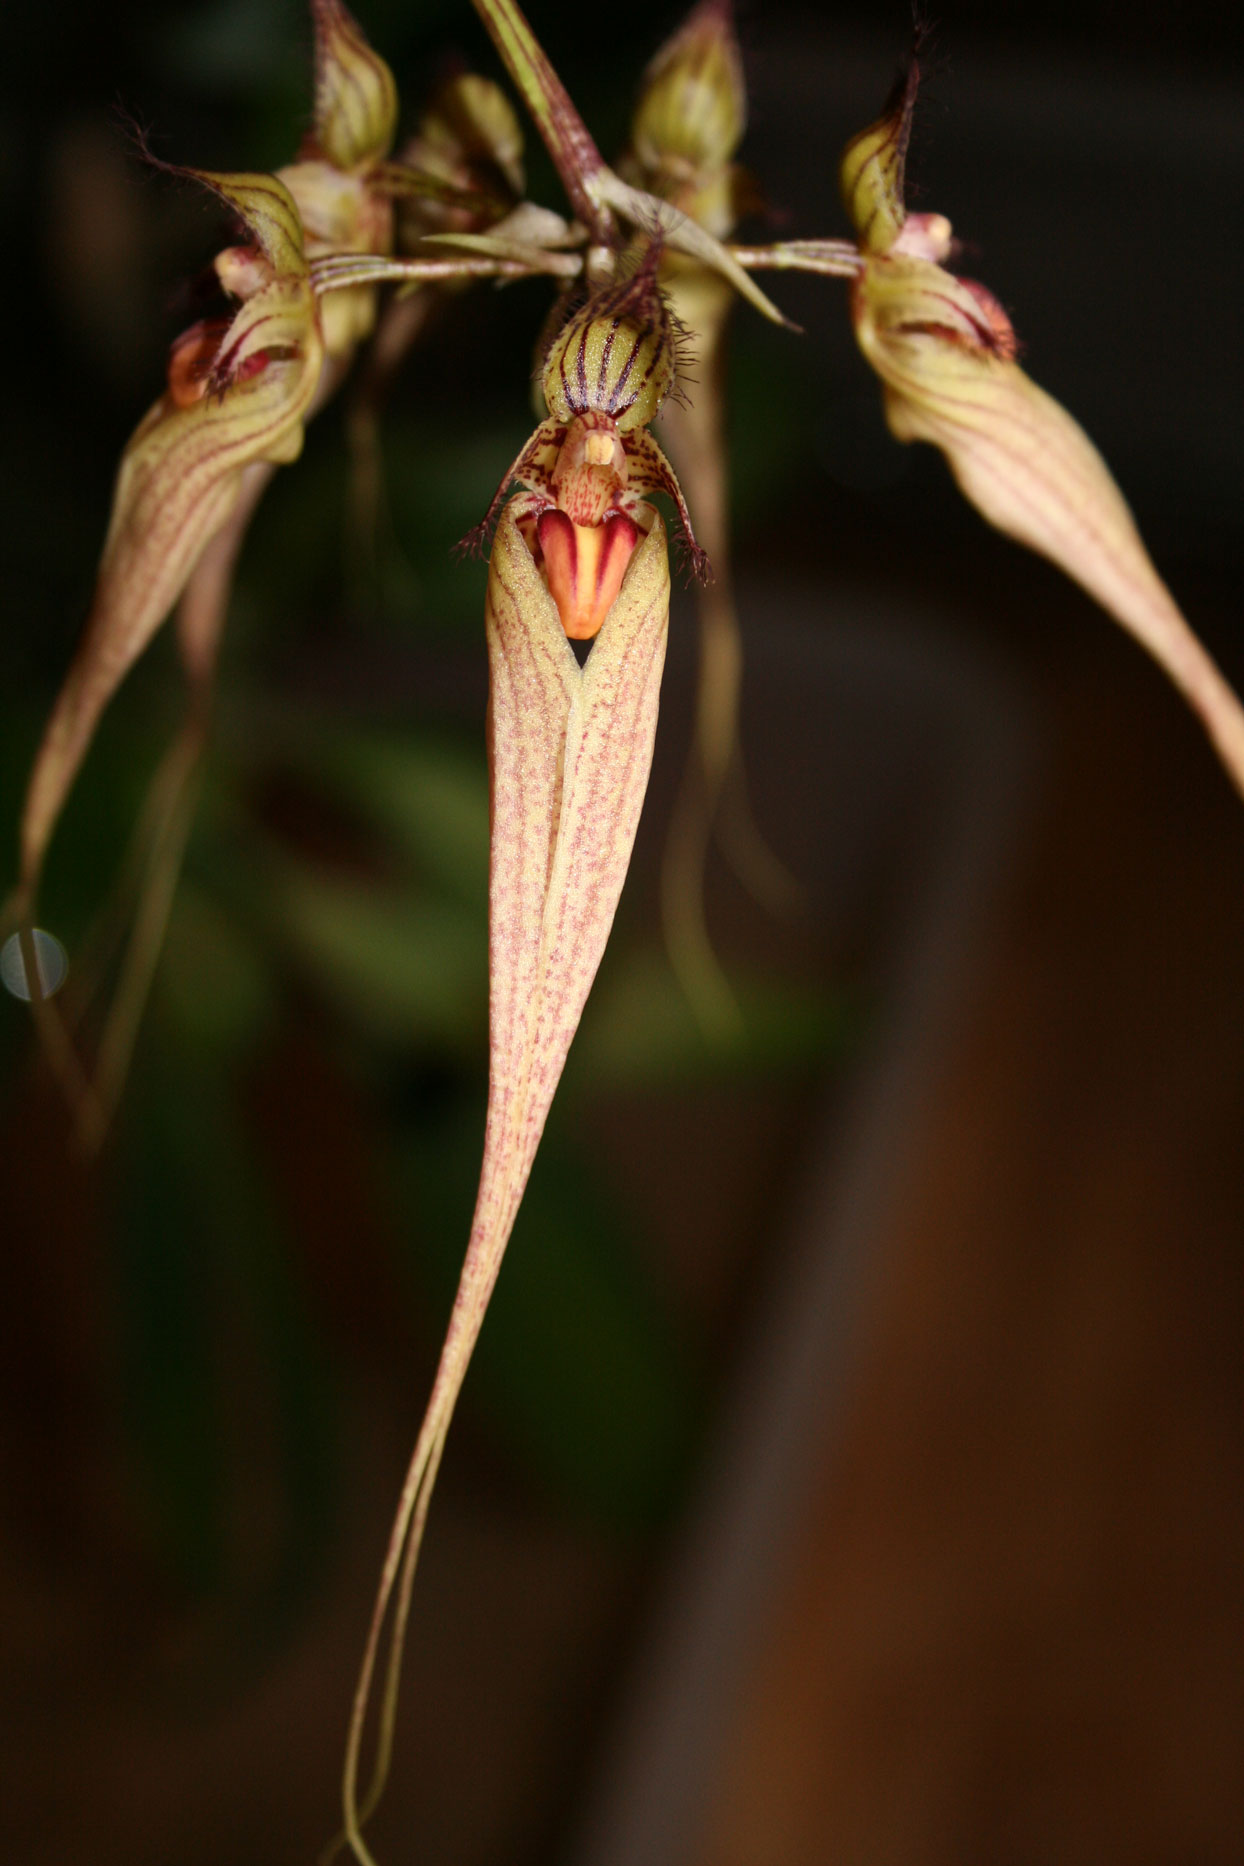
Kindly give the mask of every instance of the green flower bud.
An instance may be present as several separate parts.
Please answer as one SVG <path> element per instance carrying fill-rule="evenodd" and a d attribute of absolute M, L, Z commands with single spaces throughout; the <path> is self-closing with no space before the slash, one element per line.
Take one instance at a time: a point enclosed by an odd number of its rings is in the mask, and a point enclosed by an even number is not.
<path fill-rule="evenodd" d="M 656 177 L 663 173 L 685 182 L 726 167 L 736 150 L 745 126 L 746 100 L 739 49 L 732 27 L 729 0 L 702 0 L 679 31 L 662 48 L 649 65 L 633 123 L 633 151 L 644 169 Z"/>
<path fill-rule="evenodd" d="M 887 254 L 901 234 L 907 217 L 904 200 L 905 165 L 912 124 L 919 72 L 914 58 L 905 76 L 895 86 L 880 118 L 853 138 L 845 150 L 840 169 L 840 187 L 844 205 L 854 225 L 861 250 L 868 255 Z"/>
<path fill-rule="evenodd" d="M 313 0 L 316 46 L 316 91 L 313 138 L 317 151 L 336 168 L 347 171 L 379 160 L 389 153 L 396 127 L 398 102 L 392 71 L 366 40 L 365 35 L 340 0 Z"/>
<path fill-rule="evenodd" d="M 479 181 L 490 181 L 489 168 L 498 172 L 515 200 L 521 198 L 524 186 L 522 128 L 511 103 L 497 84 L 473 72 L 462 72 L 448 79 L 435 94 L 405 155 L 410 164 L 463 189 Z"/>

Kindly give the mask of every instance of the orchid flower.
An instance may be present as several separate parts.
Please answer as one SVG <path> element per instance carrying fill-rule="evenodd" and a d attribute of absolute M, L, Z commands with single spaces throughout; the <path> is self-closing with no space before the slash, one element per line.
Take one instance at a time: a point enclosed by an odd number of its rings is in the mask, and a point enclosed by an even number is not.
<path fill-rule="evenodd" d="M 951 225 L 942 215 L 906 213 L 903 176 L 919 78 L 915 60 L 880 119 L 851 142 L 842 161 L 843 200 L 855 225 L 863 262 L 851 290 L 852 316 L 860 348 L 883 382 L 887 421 L 898 440 L 927 440 L 941 449 L 960 488 L 988 522 L 1062 567 L 1152 654 L 1198 713 L 1237 789 L 1244 793 L 1244 709 L 1183 617 L 1148 556 L 1127 506 L 1098 451 L 1071 416 L 1028 377 L 1017 362 L 1017 341 L 1007 314 L 986 287 L 944 269 L 953 247 Z"/>
<path fill-rule="evenodd" d="M 702 582 L 712 574 L 673 470 L 647 428 L 675 388 L 678 327 L 656 279 L 666 249 L 723 278 L 778 321 L 785 321 L 711 232 L 674 204 L 625 182 L 607 167 L 524 18 L 510 0 L 480 0 L 479 11 L 533 115 L 589 237 L 587 302 L 556 331 L 542 362 L 542 389 L 549 413 L 517 456 L 469 545 L 483 544 L 513 480 L 524 488 L 502 510 L 490 558 L 487 609 L 492 787 L 489 1098 L 480 1184 L 464 1265 L 442 1353 L 391 1534 L 351 1717 L 343 1782 L 343 1838 L 364 1866 L 372 1860 L 361 1830 L 380 1797 L 391 1758 L 404 1635 L 418 1552 L 448 1427 L 572 1040 L 608 937 L 630 858 L 651 763 L 668 622 L 669 574 L 665 527 L 646 495 L 669 497 L 691 567 Z M 374 1674 L 390 1608 L 392 1623 L 372 1780 L 360 1797 L 359 1769 Z M 443 237 L 464 250 L 522 261 L 530 249 L 493 234 Z M 646 236 L 646 250 L 628 266 L 616 228 L 619 214 Z M 593 644 L 581 666 L 570 642 Z"/>
<path fill-rule="evenodd" d="M 392 209 L 368 192 L 367 175 L 392 138 L 397 106 L 393 78 L 338 0 L 315 0 L 317 75 L 314 126 L 304 161 L 277 176 L 178 171 L 214 192 L 240 221 L 249 239 L 216 255 L 219 290 L 239 307 L 233 315 L 199 322 L 177 338 L 170 353 L 166 388 L 124 450 L 90 616 L 35 758 L 22 815 L 18 886 L 6 912 L 28 946 L 42 867 L 53 831 L 103 712 L 119 684 L 180 598 L 177 640 L 191 688 L 191 714 L 152 783 L 151 846 L 136 865 L 150 876 L 113 1011 L 101 1040 L 96 1083 L 88 1080 L 60 1019 L 33 986 L 35 1008 L 46 1048 L 75 1106 L 85 1139 L 97 1143 L 126 1067 L 137 1018 L 154 963 L 188 822 L 186 804 L 204 737 L 210 688 L 234 563 L 252 512 L 274 470 L 301 452 L 304 424 L 368 321 L 369 306 L 340 298 L 346 314 L 321 317 L 309 265 L 324 238 L 364 250 L 389 243 Z"/>
<path fill-rule="evenodd" d="M 382 1787 L 391 1749 L 398 1671 L 414 1563 L 445 1436 L 574 1034 L 604 950 L 627 871 L 652 759 L 668 625 L 670 582 L 665 526 L 645 495 L 658 490 L 673 500 L 693 564 L 708 573 L 673 472 L 646 428 L 675 384 L 675 332 L 655 279 L 660 248 L 653 246 L 632 275 L 595 293 L 554 339 L 543 365 L 543 393 L 550 412 L 514 462 L 476 537 L 485 535 L 512 479 L 524 487 L 502 509 L 490 555 L 486 615 L 490 680 L 489 737 L 492 803 L 490 885 L 490 1076 L 483 1165 L 464 1267 L 432 1393 L 406 1482 L 385 1566 L 352 1718 L 343 1791 L 345 1835 L 360 1861 L 370 1858 L 360 1830 Z M 401 1572 L 374 1781 L 360 1806 L 357 1771 L 372 1676 L 388 1604 Z M 581 665 L 572 642 L 592 644 Z"/>
<path fill-rule="evenodd" d="M 298 160 L 277 171 L 275 179 L 288 191 L 300 223 L 303 256 L 308 268 L 325 254 L 386 254 L 393 245 L 393 166 L 385 162 L 397 125 L 397 93 L 391 70 L 372 48 L 340 0 L 312 0 L 315 41 L 315 91 L 312 123 Z M 237 558 L 252 516 L 279 462 L 259 455 L 247 465 L 230 511 L 189 572 L 177 613 L 177 638 L 181 659 L 201 707 L 213 674 Z M 314 293 L 322 363 L 305 416 L 309 419 L 331 396 L 348 370 L 358 344 L 370 336 L 377 313 L 377 287 Z M 232 287 L 219 259 L 216 268 L 227 291 Z"/>
<path fill-rule="evenodd" d="M 221 252 L 216 267 L 223 289 L 240 304 L 231 320 L 194 325 L 173 346 L 165 392 L 140 425 L 124 452 L 91 613 L 37 753 L 22 813 L 16 919 L 30 921 L 47 844 L 104 708 L 181 593 L 196 563 L 242 497 L 244 475 L 254 463 L 288 463 L 300 452 L 305 417 L 319 380 L 324 351 L 297 209 L 286 187 L 272 176 L 191 173 L 226 203 L 246 226 L 251 243 Z"/>

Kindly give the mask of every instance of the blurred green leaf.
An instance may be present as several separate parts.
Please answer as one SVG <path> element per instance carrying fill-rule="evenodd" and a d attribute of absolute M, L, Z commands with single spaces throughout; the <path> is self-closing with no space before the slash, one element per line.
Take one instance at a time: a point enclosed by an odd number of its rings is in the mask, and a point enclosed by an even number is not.
<path fill-rule="evenodd" d="M 300 966 L 311 973 L 318 988 L 347 1015 L 361 1019 L 386 1045 L 430 1038 L 456 1048 L 479 1041 L 485 1028 L 487 1000 L 487 937 L 483 916 L 450 902 L 407 889 L 323 874 L 274 857 L 258 879 L 261 910 L 277 939 Z"/>
<path fill-rule="evenodd" d="M 489 813 L 487 766 L 480 752 L 408 733 L 400 737 L 379 730 L 333 730 L 309 748 L 317 780 L 338 789 L 365 816 L 384 831 L 415 865 L 420 876 L 485 912 L 487 900 Z"/>
<path fill-rule="evenodd" d="M 166 1024 L 176 1031 L 178 1044 L 190 1058 L 223 1060 L 256 1041 L 275 1009 L 277 983 L 256 943 L 218 901 L 190 881 L 182 879 L 170 918 L 159 976 L 160 1012 Z"/>
<path fill-rule="evenodd" d="M 822 1064 L 839 1051 L 850 1035 L 853 1022 L 842 1000 L 821 987 L 768 978 L 730 977 L 742 1013 L 738 1037 L 715 1042 L 706 1037 L 662 950 L 647 948 L 622 951 L 603 967 L 568 1064 L 565 1081 L 575 1087 L 657 1087 L 728 1074 Z"/>

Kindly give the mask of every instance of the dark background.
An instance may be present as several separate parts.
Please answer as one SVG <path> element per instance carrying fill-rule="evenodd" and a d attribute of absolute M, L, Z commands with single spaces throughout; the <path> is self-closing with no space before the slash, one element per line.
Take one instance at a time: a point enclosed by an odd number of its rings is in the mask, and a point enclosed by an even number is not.
<path fill-rule="evenodd" d="M 774 281 L 803 338 L 735 320 L 735 473 L 740 573 L 752 588 L 824 585 L 901 618 L 936 605 L 948 651 L 1003 663 L 1039 727 L 1041 770 L 915 1161 L 849 1401 L 827 1429 L 823 1469 L 696 1857 L 708 1862 L 1238 1860 L 1240 1463 L 1244 853 L 1238 802 L 1159 673 L 1057 573 L 983 530 L 931 451 L 893 445 L 834 282 Z M 100 1166 L 77 1164 L 15 1004 L 0 1005 L 6 1084 L 0 1583 L 5 1601 L 4 1773 L 14 1856 L 27 1862 L 306 1859 L 332 1824 L 340 1733 L 388 1511 L 428 1378 L 469 1200 L 482 1087 L 482 913 L 477 888 L 423 861 L 410 898 L 449 906 L 454 1003 L 436 968 L 335 994 L 327 961 L 274 941 L 258 997 L 196 1023 L 172 981 L 151 1016 L 119 1136 Z M 806 1032 L 838 1027 L 859 954 L 816 933 L 793 941 L 802 990 L 762 1069 L 695 1067 L 690 1099 L 572 1103 L 532 1234 L 559 1238 L 457 1426 L 424 1581 L 390 1854 L 422 1835 L 428 1861 L 558 1858 L 628 1642 L 642 1619 L 764 1256 L 765 1224 L 798 1167 L 799 1107 L 824 1081 Z M 1178 600 L 1237 686 L 1244 681 L 1240 225 L 1244 225 L 1244 57 L 1208 4 L 1156 11 L 1086 5 L 938 10 L 910 171 L 915 205 L 946 212 L 1017 325 L 1029 371 L 1076 414 L 1105 453 Z M 220 242 L 213 211 L 137 163 L 116 111 L 136 116 L 168 159 L 232 168 L 288 161 L 306 117 L 308 29 L 295 5 L 20 7 L 7 21 L 0 131 L 5 249 L 0 804 L 15 819 L 23 773 L 87 605 L 118 452 L 161 382 L 166 343 L 186 321 L 183 285 Z M 395 543 L 370 584 L 351 567 L 339 412 L 328 411 L 261 508 L 244 562 L 223 673 L 221 744 L 188 885 L 253 934 L 256 848 L 369 883 L 390 793 L 334 793 L 317 733 L 336 710 L 389 745 L 409 730 L 418 782 L 445 787 L 479 829 L 482 571 L 449 560 L 529 426 L 529 357 L 546 299 L 531 285 L 468 297 L 402 378 L 387 429 Z M 753 9 L 740 22 L 754 105 L 743 159 L 759 178 L 775 232 L 845 234 L 834 174 L 841 144 L 879 108 L 910 33 L 901 7 Z M 178 715 L 177 671 L 164 641 L 122 694 L 63 828 L 47 886 L 55 926 L 76 929 L 108 887 L 147 774 Z M 548 6 L 532 19 L 607 154 L 620 145 L 641 66 L 678 16 Z M 496 72 L 483 32 L 455 6 L 376 3 L 363 22 L 397 72 L 408 123 L 451 49 Z M 579 1342 L 525 1413 L 517 1402 L 546 1353 L 515 1350 L 526 1315 Z M 594 1336 L 559 1289 L 582 1230 L 592 1240 Z M 720 1149 L 755 1159 L 739 1212 L 713 1205 Z M 181 932 L 190 998 L 240 976 Z M 669 1270 L 660 1213 L 716 1211 Z M 651 950 L 653 827 L 631 924 Z M 557 202 L 548 167 L 532 154 L 534 198 Z M 721 937 L 751 923 L 723 891 Z M 755 721 L 756 744 L 782 744 L 782 721 Z M 673 1194 L 672 1154 L 702 1194 Z M 603 1105 L 620 1125 L 596 1157 Z"/>

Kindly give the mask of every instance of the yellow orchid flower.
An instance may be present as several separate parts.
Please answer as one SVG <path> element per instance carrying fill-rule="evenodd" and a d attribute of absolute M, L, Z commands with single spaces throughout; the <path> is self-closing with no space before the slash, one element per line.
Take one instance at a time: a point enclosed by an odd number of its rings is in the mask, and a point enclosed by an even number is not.
<path fill-rule="evenodd" d="M 273 176 L 186 171 L 223 201 L 247 228 L 251 242 L 223 250 L 215 264 L 221 287 L 240 306 L 232 318 L 205 321 L 184 332 L 172 347 L 165 391 L 140 424 L 123 452 L 103 554 L 88 620 L 36 753 L 21 814 L 18 885 L 6 912 L 28 945 L 42 867 L 53 831 L 104 709 L 181 594 L 196 567 L 237 511 L 246 511 L 273 465 L 296 459 L 302 445 L 303 423 L 321 377 L 323 343 L 298 212 L 286 187 Z M 49 1054 L 92 1141 L 99 1137 L 104 1117 L 64 1032 L 35 987 L 33 1004 Z M 211 667 L 216 630 L 214 618 L 199 610 L 183 639 L 192 682 Z M 201 722 L 192 718 L 186 743 L 201 738 Z M 173 799 L 170 821 L 181 816 Z"/>
<path fill-rule="evenodd" d="M 335 390 L 376 320 L 377 296 L 393 246 L 396 197 L 473 202 L 482 196 L 470 177 L 460 187 L 410 164 L 387 161 L 398 118 L 394 77 L 339 0 L 312 0 L 316 56 L 315 114 L 299 160 L 270 177 L 175 170 L 213 190 L 242 222 L 249 239 L 221 251 L 213 264 L 221 290 L 239 309 L 194 325 L 172 345 L 165 390 L 124 449 L 92 609 L 36 758 L 22 815 L 19 881 L 5 914 L 28 944 L 39 878 L 50 837 L 105 705 L 175 604 L 178 648 L 192 690 L 188 717 L 153 780 L 137 871 L 146 876 L 117 993 L 100 1034 L 94 1081 L 88 1081 L 66 1033 L 43 999 L 33 970 L 32 1000 L 47 1050 L 77 1111 L 83 1139 L 97 1144 L 122 1085 L 163 929 L 189 820 L 189 799 L 205 740 L 214 670 L 236 562 L 249 522 L 275 469 L 298 456 L 305 422 Z M 467 263 L 436 260 L 441 273 Z"/>

